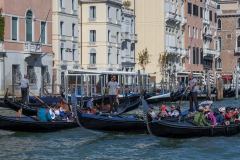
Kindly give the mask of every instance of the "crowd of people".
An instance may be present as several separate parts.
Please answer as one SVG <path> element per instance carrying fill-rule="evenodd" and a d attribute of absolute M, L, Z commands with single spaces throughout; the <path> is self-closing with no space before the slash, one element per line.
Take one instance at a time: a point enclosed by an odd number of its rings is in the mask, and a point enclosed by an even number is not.
<path fill-rule="evenodd" d="M 75 119 L 75 113 L 74 102 L 73 104 L 70 100 L 67 105 L 66 101 L 63 98 L 61 101 L 57 103 L 53 102 L 51 106 L 49 108 L 44 106 L 40 109 L 38 110 L 37 115 L 39 120 L 45 122 L 50 121 L 54 122 L 55 121 L 74 121 Z"/>
<path fill-rule="evenodd" d="M 155 118 L 159 120 L 167 117 L 177 117 L 180 115 L 180 111 L 178 109 L 177 110 L 175 105 L 171 105 L 171 108 L 168 112 L 167 106 L 163 104 L 159 106 L 159 111 L 157 115 L 153 110 L 153 106 L 151 103 L 149 106 L 149 113 L 153 119 L 154 118 Z"/>

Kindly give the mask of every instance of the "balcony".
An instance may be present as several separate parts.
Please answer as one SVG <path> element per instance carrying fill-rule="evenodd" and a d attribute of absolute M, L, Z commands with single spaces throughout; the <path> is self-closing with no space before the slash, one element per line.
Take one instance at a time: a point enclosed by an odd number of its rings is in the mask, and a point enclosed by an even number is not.
<path fill-rule="evenodd" d="M 34 52 L 42 52 L 42 44 L 41 43 L 33 42 L 26 42 L 24 45 L 24 51 L 29 53 Z"/>
<path fill-rule="evenodd" d="M 177 24 L 182 22 L 182 17 L 179 15 L 171 12 L 167 12 L 165 15 L 165 21 L 166 21 L 170 20 L 175 22 Z"/>
<path fill-rule="evenodd" d="M 122 32 L 121 35 L 121 39 L 122 41 L 131 40 L 131 38 L 129 34 L 127 33 L 129 32 Z"/>
<path fill-rule="evenodd" d="M 112 47 L 113 42 L 112 44 L 112 42 L 107 42 L 107 45 L 110 47 Z"/>
<path fill-rule="evenodd" d="M 134 15 L 134 10 L 132 9 L 122 7 L 122 14 Z"/>
<path fill-rule="evenodd" d="M 90 69 L 97 69 L 97 65 L 95 64 L 88 64 L 87 68 Z"/>
<path fill-rule="evenodd" d="M 60 8 L 60 12 L 65 13 L 65 9 L 66 8 L 62 7 Z"/>
<path fill-rule="evenodd" d="M 112 18 L 108 18 L 108 22 L 107 20 L 108 23 L 112 23 Z"/>
<path fill-rule="evenodd" d="M 214 56 L 219 56 L 220 55 L 219 51 L 214 50 L 207 48 L 203 48 L 204 56 L 208 55 L 213 57 Z"/>
<path fill-rule="evenodd" d="M 60 61 L 56 61 L 56 64 L 57 66 L 66 67 L 68 64 L 67 60 L 58 60 Z"/>
<path fill-rule="evenodd" d="M 116 66 L 117 70 L 118 71 L 122 71 L 122 65 L 121 64 L 117 64 L 117 68 Z"/>
<path fill-rule="evenodd" d="M 89 42 L 89 46 L 97 46 L 97 42 Z"/>
<path fill-rule="evenodd" d="M 210 25 L 210 21 L 206 19 L 203 19 L 203 25 L 211 26 Z"/>
<path fill-rule="evenodd" d="M 77 10 L 72 10 L 72 14 L 74 15 L 77 15 Z"/>
<path fill-rule="evenodd" d="M 212 33 L 203 33 L 203 36 L 209 39 L 212 39 L 213 37 Z"/>
<path fill-rule="evenodd" d="M 181 52 L 182 56 L 187 57 L 189 57 L 189 51 L 184 49 L 182 49 Z"/>
<path fill-rule="evenodd" d="M 121 43 L 116 43 L 116 47 L 118 48 L 121 48 Z"/>
<path fill-rule="evenodd" d="M 137 43 L 138 42 L 138 38 L 137 34 L 131 34 L 131 42 L 133 43 Z"/>
<path fill-rule="evenodd" d="M 65 35 L 60 35 L 60 40 L 62 41 L 66 41 L 66 39 Z"/>
<path fill-rule="evenodd" d="M 3 43 L 5 42 L 1 41 L 0 42 L 0 51 L 3 51 Z"/>
<path fill-rule="evenodd" d="M 182 17 L 181 22 L 182 27 L 183 26 L 187 24 L 187 19 L 184 17 Z"/>
<path fill-rule="evenodd" d="M 78 37 L 73 36 L 72 39 L 73 42 L 78 42 Z"/>
<path fill-rule="evenodd" d="M 116 20 L 116 24 L 121 25 L 121 20 Z"/>
<path fill-rule="evenodd" d="M 97 18 L 88 18 L 88 21 L 91 22 L 96 22 L 97 20 Z"/>
<path fill-rule="evenodd" d="M 235 50 L 235 54 L 240 54 L 240 47 L 235 47 L 235 48 L 234 52 Z"/>
<path fill-rule="evenodd" d="M 70 65 L 75 69 L 81 68 L 81 64 L 80 66 L 79 61 L 71 61 L 73 62 L 68 62 L 68 65 Z"/>
<path fill-rule="evenodd" d="M 108 64 L 108 65 L 107 67 L 109 71 L 113 71 L 113 65 L 112 64 Z"/>

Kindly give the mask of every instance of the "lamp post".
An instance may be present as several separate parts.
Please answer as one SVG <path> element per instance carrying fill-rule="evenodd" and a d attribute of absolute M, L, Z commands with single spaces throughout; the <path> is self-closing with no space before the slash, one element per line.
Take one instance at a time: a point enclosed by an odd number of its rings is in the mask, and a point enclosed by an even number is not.
<path fill-rule="evenodd" d="M 235 95 L 235 99 L 238 99 L 238 83 L 239 77 L 238 73 L 239 71 L 239 66 L 237 66 L 236 69 L 236 82 L 235 93 L 236 91 Z"/>

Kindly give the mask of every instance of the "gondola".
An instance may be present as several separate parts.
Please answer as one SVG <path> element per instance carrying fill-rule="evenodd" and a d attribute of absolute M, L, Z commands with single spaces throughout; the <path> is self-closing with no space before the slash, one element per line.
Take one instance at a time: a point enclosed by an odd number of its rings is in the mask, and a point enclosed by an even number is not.
<path fill-rule="evenodd" d="M 16 117 L 4 116 L 0 115 L 0 129 L 5 130 L 15 131 L 30 132 L 51 132 L 63 130 L 72 128 L 79 127 L 78 123 L 76 121 L 70 122 L 64 121 L 46 122 L 39 121 L 37 118 L 33 117 L 20 117 L 17 121 Z"/>
<path fill-rule="evenodd" d="M 164 137 L 185 138 L 199 137 L 206 136 L 227 136 L 236 134 L 240 133 L 240 124 L 238 123 L 234 123 L 229 125 L 217 126 L 213 127 L 207 126 L 200 126 L 191 119 L 184 119 L 180 121 L 176 121 L 160 120 L 153 119 L 149 114 L 147 114 L 146 122 L 149 133 L 155 136 Z M 142 102 L 144 113 L 148 113 L 148 105 L 146 101 L 142 98 Z"/>
<path fill-rule="evenodd" d="M 165 101 L 165 102 L 169 100 L 170 98 L 170 94 L 172 93 L 166 93 L 164 94 L 157 94 L 146 99 L 147 102 L 150 103 L 155 103 L 163 101 Z"/>

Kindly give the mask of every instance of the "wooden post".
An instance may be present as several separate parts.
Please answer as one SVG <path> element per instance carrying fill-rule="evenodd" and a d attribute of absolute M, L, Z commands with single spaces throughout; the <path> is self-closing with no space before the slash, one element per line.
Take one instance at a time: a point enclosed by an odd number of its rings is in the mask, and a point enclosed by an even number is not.
<path fill-rule="evenodd" d="M 141 91 L 141 85 L 140 87 L 141 84 L 140 83 L 141 79 L 140 70 L 138 70 L 138 91 L 139 95 Z"/>
<path fill-rule="evenodd" d="M 75 85 L 75 95 L 77 95 L 77 89 L 78 91 L 77 84 L 77 76 L 76 74 Z"/>
<path fill-rule="evenodd" d="M 15 90 L 14 87 L 14 81 L 12 79 L 12 100 L 14 103 L 14 93 L 15 95 L 14 90 Z"/>
<path fill-rule="evenodd" d="M 207 83 L 208 91 L 208 95 L 211 99 L 211 90 L 210 81 L 210 77 L 209 70 L 207 70 Z"/>
<path fill-rule="evenodd" d="M 101 95 L 105 94 L 103 92 L 103 85 L 104 87 L 103 82 L 103 75 L 100 75 L 101 88 Z"/>
<path fill-rule="evenodd" d="M 84 86 L 83 82 L 84 78 L 83 74 L 81 74 L 81 89 L 83 93 Z M 83 94 L 81 94 L 81 107 L 83 107 Z"/>
<path fill-rule="evenodd" d="M 223 82 L 221 78 L 217 78 L 216 83 L 216 100 L 220 101 L 221 100 L 223 99 Z"/>
<path fill-rule="evenodd" d="M 54 75 L 52 75 L 52 98 L 54 95 Z"/>
<path fill-rule="evenodd" d="M 237 66 L 236 68 L 236 81 L 235 94 L 235 99 L 238 99 L 238 89 L 239 85 L 238 87 L 239 77 L 238 72 L 239 68 Z"/>

